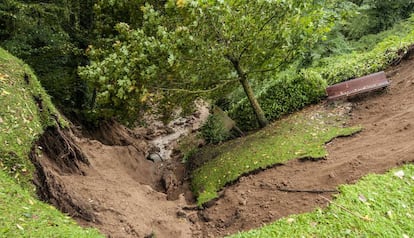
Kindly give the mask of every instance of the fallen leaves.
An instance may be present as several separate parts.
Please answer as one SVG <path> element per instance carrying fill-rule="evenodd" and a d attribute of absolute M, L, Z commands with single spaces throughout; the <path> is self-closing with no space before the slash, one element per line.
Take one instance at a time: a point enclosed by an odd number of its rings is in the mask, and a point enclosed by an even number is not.
<path fill-rule="evenodd" d="M 395 171 L 394 176 L 395 176 L 401 179 L 405 176 L 405 174 L 403 170 L 400 170 L 396 172 Z"/>
<path fill-rule="evenodd" d="M 0 74 L 0 81 L 3 81 L 7 79 L 8 77 L 9 79 L 9 75 L 1 73 Z"/>
<path fill-rule="evenodd" d="M 21 225 L 17 224 L 16 225 L 16 226 L 19 230 L 24 231 L 24 229 Z"/>
<path fill-rule="evenodd" d="M 363 195 L 361 193 L 358 197 L 358 198 L 361 202 L 366 203 L 367 202 L 367 198 Z"/>
<path fill-rule="evenodd" d="M 10 92 L 9 92 L 4 89 L 3 89 L 0 95 L 3 96 L 10 95 Z"/>

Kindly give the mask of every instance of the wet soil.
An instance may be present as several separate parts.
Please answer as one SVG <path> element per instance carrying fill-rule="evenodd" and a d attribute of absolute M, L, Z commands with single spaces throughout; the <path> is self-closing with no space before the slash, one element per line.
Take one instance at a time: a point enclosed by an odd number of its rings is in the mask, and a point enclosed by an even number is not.
<path fill-rule="evenodd" d="M 382 173 L 393 167 L 414 161 L 414 60 L 412 59 L 386 71 L 392 85 L 386 91 L 352 99 L 351 125 L 362 125 L 365 130 L 349 138 L 338 138 L 328 144 L 329 156 L 324 160 L 315 161 L 303 160 L 295 160 L 259 173 L 240 178 L 239 182 L 225 188 L 222 192 L 222 196 L 207 208 L 199 211 L 191 202 L 191 194 L 186 191 L 188 184 L 183 182 L 186 170 L 179 162 L 174 160 L 155 163 L 146 159 L 150 145 L 147 140 L 135 132 L 119 126 L 108 125 L 104 130 L 86 138 L 82 137 L 73 140 L 87 157 L 89 163 L 78 163 L 76 172 L 65 170 L 56 165 L 56 161 L 43 151 L 36 159 L 44 182 L 49 184 L 48 192 L 55 194 L 53 204 L 74 217 L 81 225 L 95 227 L 109 237 L 208 237 L 219 237 L 258 227 L 290 214 L 307 212 L 327 205 L 320 195 L 330 198 L 339 184 L 354 183 L 363 176 L 369 173 Z M 318 107 L 332 106 L 325 102 Z"/>

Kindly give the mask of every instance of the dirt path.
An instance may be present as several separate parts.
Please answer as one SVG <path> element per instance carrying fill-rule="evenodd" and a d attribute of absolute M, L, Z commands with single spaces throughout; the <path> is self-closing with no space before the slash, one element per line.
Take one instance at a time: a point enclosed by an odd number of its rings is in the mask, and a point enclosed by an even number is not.
<path fill-rule="evenodd" d="M 353 183 L 363 176 L 369 173 L 382 173 L 401 164 L 414 161 L 414 60 L 410 59 L 386 72 L 392 84 L 386 93 L 373 93 L 368 96 L 353 100 L 352 125 L 363 125 L 364 131 L 352 137 L 336 139 L 327 145 L 329 154 L 326 160 L 318 161 L 292 161 L 282 166 L 267 170 L 256 175 L 241 178 L 240 182 L 225 189 L 222 197 L 211 207 L 199 213 L 197 224 L 201 231 L 200 237 L 219 237 L 258 227 L 288 215 L 312 211 L 317 207 L 326 207 L 326 202 L 318 194 L 303 192 L 287 192 L 279 191 L 278 187 L 301 190 L 334 190 L 339 184 Z M 326 192 L 321 195 L 329 198 L 334 193 Z"/>

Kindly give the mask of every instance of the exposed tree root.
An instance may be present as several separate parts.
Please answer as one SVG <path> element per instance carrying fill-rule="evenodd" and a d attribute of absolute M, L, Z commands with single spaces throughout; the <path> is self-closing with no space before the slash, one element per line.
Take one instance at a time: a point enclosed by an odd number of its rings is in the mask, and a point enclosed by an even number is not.
<path fill-rule="evenodd" d="M 83 163 L 89 165 L 89 163 L 85 155 L 78 146 L 74 143 L 74 136 L 70 130 L 63 130 L 58 127 L 52 127 L 48 128 L 38 141 L 38 145 L 41 150 L 46 153 L 48 157 L 54 161 L 56 165 L 60 168 L 62 172 L 67 173 L 77 173 L 81 172 L 80 168 L 79 163 Z"/>
<path fill-rule="evenodd" d="M 88 160 L 85 155 L 78 146 L 74 143 L 74 137 L 71 131 L 66 129 L 62 129 L 58 127 L 49 127 L 38 141 L 37 145 L 34 145 L 30 154 L 30 158 L 36 169 L 33 181 L 37 188 L 37 193 L 40 199 L 50 203 L 64 212 L 69 214 L 74 217 L 78 217 L 88 221 L 92 221 L 97 222 L 89 208 L 83 203 L 70 196 L 66 189 L 58 178 L 57 174 L 75 174 L 84 175 L 81 166 L 89 164 Z"/>

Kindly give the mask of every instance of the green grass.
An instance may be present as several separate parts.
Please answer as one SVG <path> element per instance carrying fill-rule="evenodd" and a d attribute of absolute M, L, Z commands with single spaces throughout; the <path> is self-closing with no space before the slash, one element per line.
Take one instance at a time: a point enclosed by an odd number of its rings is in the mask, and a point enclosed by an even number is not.
<path fill-rule="evenodd" d="M 206 157 L 215 157 L 208 161 L 192 173 L 192 186 L 193 190 L 198 197 L 198 204 L 201 205 L 206 202 L 217 197 L 217 192 L 230 183 L 236 180 L 242 175 L 259 169 L 263 169 L 273 165 L 297 158 L 322 158 L 326 156 L 327 154 L 324 144 L 336 137 L 350 135 L 360 130 L 360 127 L 353 127 L 347 128 L 343 126 L 347 118 L 344 116 L 339 116 L 332 112 L 334 111 L 320 110 L 313 111 L 305 110 L 301 112 L 293 114 L 277 122 L 254 134 L 241 138 L 213 147 L 207 147 L 200 152 L 199 156 Z"/>
<path fill-rule="evenodd" d="M 21 61 L 11 55 L 0 47 L 0 237 L 101 237 L 96 230 L 85 230 L 76 225 L 73 220 L 52 207 L 36 200 L 33 196 L 35 188 L 31 182 L 34 167 L 28 157 L 32 147 L 45 128 L 51 126 L 67 126 L 66 122 L 62 120 L 50 99 L 29 67 Z M 29 78 L 29 84 L 25 80 L 25 74 Z M 38 106 L 40 100 L 42 105 L 40 110 Z"/>
<path fill-rule="evenodd" d="M 30 186 L 31 175 L 34 169 L 32 164 L 28 159 L 28 155 L 34 142 L 47 126 L 52 126 L 56 123 L 51 115 L 58 115 L 57 111 L 30 68 L 21 61 L 11 55 L 6 51 L 0 48 L 0 168 L 4 171 L 8 173 L 24 186 Z M 40 111 L 33 97 L 41 99 L 43 109 Z M 25 74 L 28 76 L 29 84 L 24 81 Z"/>
<path fill-rule="evenodd" d="M 82 229 L 69 217 L 61 213 L 52 206 L 43 203 L 34 199 L 28 191 L 23 189 L 4 172 L 0 170 L 0 237 L 104 237 L 93 229 Z"/>
<path fill-rule="evenodd" d="M 295 215 L 279 220 L 272 224 L 258 229 L 232 236 L 233 238 L 266 237 L 402 237 L 413 237 L 414 233 L 414 165 L 407 165 L 401 168 L 396 169 L 384 175 L 368 175 L 354 185 L 344 185 L 340 187 L 340 193 L 327 209 L 323 210 L 318 209 L 313 212 L 299 215 Z M 404 171 L 404 176 L 401 178 L 394 175 L 398 171 Z"/>

